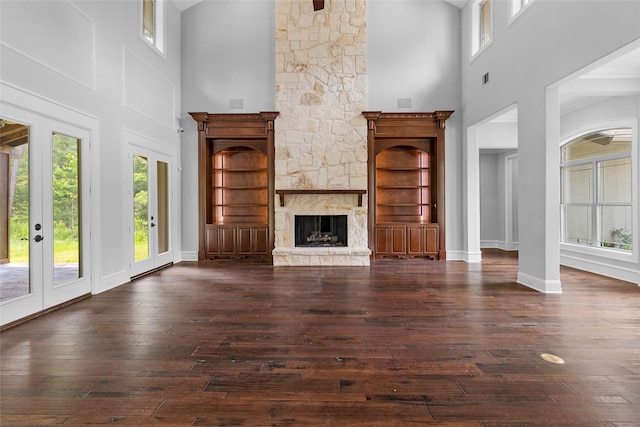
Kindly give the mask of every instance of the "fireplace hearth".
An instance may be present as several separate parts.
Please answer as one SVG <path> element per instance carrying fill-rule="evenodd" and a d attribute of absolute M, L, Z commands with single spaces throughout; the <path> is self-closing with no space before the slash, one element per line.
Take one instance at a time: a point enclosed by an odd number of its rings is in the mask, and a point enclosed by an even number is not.
<path fill-rule="evenodd" d="M 347 215 L 295 215 L 295 247 L 344 247 L 348 246 L 347 237 Z"/>

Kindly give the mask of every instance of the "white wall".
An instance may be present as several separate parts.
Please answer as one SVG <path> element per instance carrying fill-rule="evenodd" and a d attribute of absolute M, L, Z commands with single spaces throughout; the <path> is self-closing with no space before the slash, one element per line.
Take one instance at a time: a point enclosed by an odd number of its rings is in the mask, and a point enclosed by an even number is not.
<path fill-rule="evenodd" d="M 513 217 L 507 217 L 507 209 L 512 209 L 511 205 L 507 208 L 507 190 L 512 191 L 512 195 L 517 195 L 517 188 L 513 188 L 514 183 L 511 178 L 506 176 L 506 156 L 511 156 L 517 153 L 518 139 L 517 123 L 512 122 L 493 121 L 477 126 L 476 133 L 480 161 L 479 168 L 480 190 L 479 205 L 480 219 L 480 247 L 507 248 L 513 248 L 513 240 L 508 240 L 506 227 L 513 222 Z M 516 196 L 510 200 L 517 200 Z"/>
<path fill-rule="evenodd" d="M 497 242 L 504 241 L 504 230 L 500 228 L 504 221 L 503 208 L 501 209 L 504 203 L 504 193 L 500 191 L 499 178 L 500 166 L 498 162 L 498 154 L 491 152 L 485 152 L 481 151 L 479 157 L 480 164 L 479 168 L 480 172 L 480 233 L 481 247 L 489 247 L 497 245 Z"/>
<path fill-rule="evenodd" d="M 181 155 L 183 163 L 182 180 L 182 246 L 184 259 L 197 259 L 198 239 L 198 204 L 197 135 L 196 122 L 189 116 L 188 112 L 234 113 L 252 113 L 262 111 L 273 111 L 275 104 L 275 3 L 271 1 L 204 1 L 182 12 L 182 126 L 186 131 L 182 134 Z M 230 108 L 230 99 L 243 99 L 243 109 Z"/>
<path fill-rule="evenodd" d="M 463 242 L 462 223 L 462 194 L 460 190 L 462 183 L 462 136 L 461 128 L 462 112 L 460 78 L 460 58 L 457 54 L 460 50 L 460 10 L 444 1 L 416 1 L 368 0 L 367 5 L 367 34 L 368 52 L 367 63 L 368 97 L 367 108 L 372 111 L 403 112 L 418 111 L 455 110 L 446 123 L 445 179 L 447 260 L 462 259 Z M 411 98 L 411 108 L 398 107 L 398 98 Z"/>
<path fill-rule="evenodd" d="M 271 1 L 251 0 L 243 1 L 222 0 L 218 1 L 204 1 L 182 12 L 182 97 L 183 117 L 192 120 L 187 112 L 203 112 L 224 113 L 233 112 L 250 113 L 262 111 L 273 111 L 275 103 L 275 3 Z M 230 99 L 243 99 L 243 109 L 230 109 Z"/>
<path fill-rule="evenodd" d="M 512 250 L 517 248 L 517 210 L 518 195 L 517 190 L 517 150 L 499 150 L 481 149 L 479 154 L 480 194 L 480 248 L 497 248 L 507 250 Z"/>
<path fill-rule="evenodd" d="M 92 240 L 98 243 L 94 251 L 94 292 L 99 292 L 129 280 L 129 235 L 125 205 L 125 129 L 171 147 L 177 147 L 179 142 L 176 130 L 176 123 L 180 102 L 180 14 L 171 1 L 166 3 L 167 46 L 164 58 L 149 47 L 140 36 L 140 3 L 132 1 L 18 1 L 4 0 L 0 3 L 1 51 L 0 80 L 5 84 L 96 118 L 99 124 L 98 144 L 92 144 L 91 151 L 95 150 L 92 178 L 92 191 L 99 194 L 92 213 Z M 34 105 L 21 105 L 25 109 L 33 109 Z"/>
<path fill-rule="evenodd" d="M 455 115 L 460 115 L 461 100 L 460 77 L 460 58 L 457 54 L 460 50 L 460 10 L 444 1 L 416 1 L 368 0 L 367 5 L 367 57 L 368 109 L 375 111 L 417 111 L 456 110 Z M 402 108 L 397 105 L 397 98 L 410 98 L 413 105 L 409 108 Z"/>
<path fill-rule="evenodd" d="M 518 129 L 520 187 L 519 194 L 528 196 L 519 198 L 519 282 L 544 292 L 560 292 L 559 267 L 559 187 L 558 152 L 559 124 L 558 89 L 547 91 L 548 86 L 640 37 L 640 2 L 632 1 L 536 1 L 513 23 L 509 24 L 509 2 L 493 2 L 493 42 L 474 58 L 470 58 L 471 5 L 464 6 L 462 17 L 462 58 L 463 127 L 466 128 L 487 118 L 510 105 L 518 105 Z M 482 74 L 490 72 L 490 83 L 482 86 Z M 475 219 L 466 217 L 465 224 Z"/>

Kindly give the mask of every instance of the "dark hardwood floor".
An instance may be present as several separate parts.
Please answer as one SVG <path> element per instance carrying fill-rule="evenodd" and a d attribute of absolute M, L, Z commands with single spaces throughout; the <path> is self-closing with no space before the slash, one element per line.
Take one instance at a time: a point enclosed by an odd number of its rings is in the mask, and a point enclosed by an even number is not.
<path fill-rule="evenodd" d="M 0 423 L 4 425 L 187 425 L 404 426 L 410 425 L 465 426 L 640 426 L 640 287 L 571 269 L 562 269 L 563 295 L 542 295 L 515 283 L 517 258 L 507 252 L 485 251 L 483 263 L 428 261 L 377 261 L 370 267 L 276 267 L 260 265 L 182 263 L 1 332 Z M 546 352 L 564 358 L 565 364 L 550 364 L 539 357 Z"/>

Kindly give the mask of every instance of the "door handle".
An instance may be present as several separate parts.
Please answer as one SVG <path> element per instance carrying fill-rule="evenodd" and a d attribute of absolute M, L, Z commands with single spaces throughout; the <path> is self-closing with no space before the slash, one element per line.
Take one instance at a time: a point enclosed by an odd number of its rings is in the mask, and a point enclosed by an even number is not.
<path fill-rule="evenodd" d="M 40 235 L 36 235 L 34 238 L 35 243 L 36 242 L 39 242 L 43 240 L 44 238 L 44 237 Z"/>

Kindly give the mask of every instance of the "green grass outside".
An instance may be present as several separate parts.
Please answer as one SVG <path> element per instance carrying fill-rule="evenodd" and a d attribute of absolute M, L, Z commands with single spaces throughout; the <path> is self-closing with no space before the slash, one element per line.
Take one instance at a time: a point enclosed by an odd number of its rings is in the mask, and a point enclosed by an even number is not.
<path fill-rule="evenodd" d="M 78 241 L 54 241 L 54 263 L 77 263 L 79 259 Z M 10 243 L 10 263 L 27 263 L 29 260 L 29 240 L 14 240 L 12 239 Z"/>
<path fill-rule="evenodd" d="M 63 240 L 54 242 L 54 263 L 75 263 L 79 262 L 78 241 L 67 241 Z M 28 263 L 29 259 L 29 240 L 12 239 L 10 243 L 10 262 L 15 263 Z M 145 240 L 141 242 L 136 242 L 134 248 L 135 256 L 135 260 L 142 260 L 148 258 L 148 244 Z"/>

